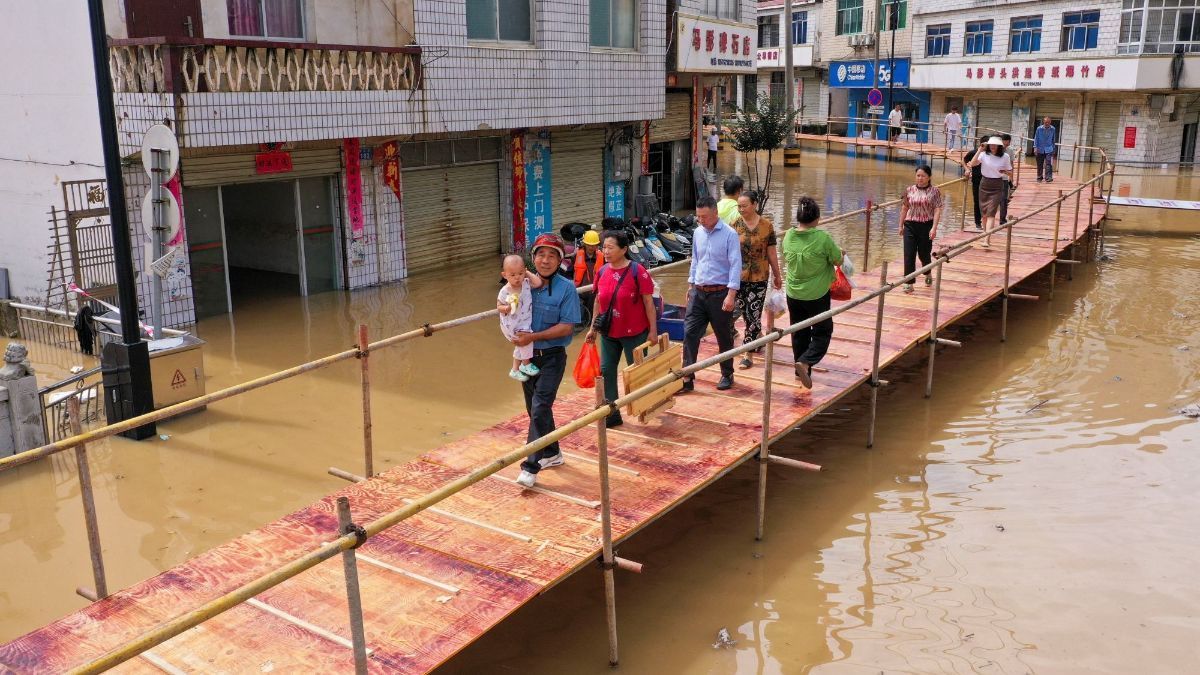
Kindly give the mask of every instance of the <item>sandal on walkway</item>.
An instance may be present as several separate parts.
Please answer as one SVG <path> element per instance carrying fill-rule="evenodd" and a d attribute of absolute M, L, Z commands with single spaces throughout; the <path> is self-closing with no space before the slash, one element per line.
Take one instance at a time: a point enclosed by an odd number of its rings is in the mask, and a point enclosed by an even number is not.
<path fill-rule="evenodd" d="M 739 364 L 739 369 L 750 369 L 753 365 L 753 361 L 749 356 L 742 358 Z"/>

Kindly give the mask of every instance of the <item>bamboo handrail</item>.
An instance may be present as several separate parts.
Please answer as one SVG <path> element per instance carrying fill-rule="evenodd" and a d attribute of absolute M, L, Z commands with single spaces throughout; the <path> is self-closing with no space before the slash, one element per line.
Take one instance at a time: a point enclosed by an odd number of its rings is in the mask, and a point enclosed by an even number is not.
<path fill-rule="evenodd" d="M 364 527 L 367 538 L 378 534 L 563 438 L 602 420 L 620 408 L 678 380 L 769 344 L 869 302 L 971 250 L 976 241 L 1005 230 L 1011 232 L 1015 225 L 1051 207 L 1058 206 L 1066 199 L 1110 173 L 1111 169 L 1056 200 L 1017 218 L 971 237 L 937 253 L 934 260 L 896 281 L 883 283 L 873 291 L 813 317 L 781 329 L 774 329 L 758 339 L 669 373 L 615 400 L 603 404 L 547 434 L 505 454 L 373 521 Z M 69 672 L 74 673 L 98 673 L 116 666 L 343 552 L 362 545 L 356 535 L 346 534 L 193 610 L 189 611 Z M 357 349 L 326 358 L 353 358 Z M 129 420 L 133 427 L 146 422 Z M 762 448 L 756 447 L 751 454 L 759 454 Z"/>

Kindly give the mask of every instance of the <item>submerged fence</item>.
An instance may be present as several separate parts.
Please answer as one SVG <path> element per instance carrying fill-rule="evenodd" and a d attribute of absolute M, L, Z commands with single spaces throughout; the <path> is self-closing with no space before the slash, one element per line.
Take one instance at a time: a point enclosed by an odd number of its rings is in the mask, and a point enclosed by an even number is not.
<path fill-rule="evenodd" d="M 609 402 L 604 400 L 601 388 L 596 388 L 596 408 L 548 434 L 499 456 L 461 477 L 359 528 L 352 522 L 349 503 L 339 498 L 337 538 L 238 588 L 174 618 L 155 629 L 70 672 L 97 673 L 139 656 L 153 663 L 159 661 L 150 649 L 341 553 L 343 558 L 356 672 L 367 672 L 365 639 L 354 550 L 369 539 L 536 452 L 592 424 L 598 432 L 600 511 L 602 526 L 602 563 L 605 589 L 610 663 L 618 663 L 614 569 L 636 570 L 638 564 L 614 556 L 605 421 L 609 414 L 670 384 L 739 355 L 761 348 L 765 349 L 762 412 L 762 437 L 758 448 L 737 462 L 755 458 L 760 462 L 756 533 L 761 539 L 765 520 L 766 475 L 768 463 L 806 470 L 820 470 L 818 466 L 770 454 L 769 426 L 774 346 L 780 339 L 872 301 L 877 304 L 872 366 L 868 383 L 872 387 L 867 445 L 873 444 L 878 387 L 886 383 L 879 378 L 885 299 L 888 293 L 928 272 L 934 273 L 926 396 L 931 393 L 936 346 L 959 344 L 937 336 L 943 265 L 972 249 L 975 243 L 999 234 L 1006 237 L 1001 340 L 1006 339 L 1009 298 L 1036 299 L 1011 292 L 1012 235 L 1014 226 L 1049 209 L 1056 209 L 1055 233 L 1046 253 L 1057 257 L 1062 206 L 1074 197 L 1075 209 L 1071 260 L 1055 258 L 1051 265 L 1086 262 L 1096 241 L 1103 248 L 1103 227 L 1092 228 L 1090 214 L 1082 261 L 1077 258 L 1082 194 L 1087 191 L 1093 198 L 1113 172 L 1111 168 L 1029 213 L 971 237 L 936 254 L 934 261 L 895 281 L 888 281 L 886 261 L 881 266 L 878 288 L 806 321 L 770 330 L 759 339 L 677 370 Z M 351 359 L 359 360 L 362 391 L 363 439 L 363 476 L 331 467 L 330 474 L 356 481 L 375 475 L 371 418 L 370 353 L 498 315 L 493 309 L 448 321 L 430 324 L 371 343 L 365 326 L 360 326 L 355 347 L 105 427 L 81 432 L 77 397 L 69 397 L 70 421 L 76 435 L 0 461 L 0 473 L 69 450 L 75 450 L 94 578 L 94 589 L 78 588 L 77 593 L 93 601 L 108 595 L 87 457 L 87 444 Z M 869 241 L 871 212 L 900 203 L 895 200 L 832 217 L 823 222 L 865 216 Z M 969 183 L 969 176 L 942 184 Z M 685 260 L 656 270 L 681 266 Z"/>

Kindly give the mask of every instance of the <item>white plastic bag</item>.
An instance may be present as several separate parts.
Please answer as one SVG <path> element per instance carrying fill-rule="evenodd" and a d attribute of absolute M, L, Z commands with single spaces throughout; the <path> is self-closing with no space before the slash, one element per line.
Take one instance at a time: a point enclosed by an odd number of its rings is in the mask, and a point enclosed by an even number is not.
<path fill-rule="evenodd" d="M 781 290 L 772 290 L 768 295 L 765 304 L 766 308 L 772 312 L 777 316 L 781 315 L 787 311 L 786 295 Z"/>
<path fill-rule="evenodd" d="M 855 269 L 849 254 L 844 254 L 841 266 L 844 274 L 848 277 L 852 277 L 855 273 Z"/>

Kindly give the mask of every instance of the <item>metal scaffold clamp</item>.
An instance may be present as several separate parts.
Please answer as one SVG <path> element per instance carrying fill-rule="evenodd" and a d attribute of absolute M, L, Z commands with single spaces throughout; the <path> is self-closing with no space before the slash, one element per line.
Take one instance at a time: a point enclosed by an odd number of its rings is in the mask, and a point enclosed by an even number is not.
<path fill-rule="evenodd" d="M 427 323 L 422 325 L 422 328 L 424 337 L 431 337 L 434 332 L 432 328 L 431 324 Z"/>
<path fill-rule="evenodd" d="M 342 535 L 353 534 L 355 535 L 355 544 L 351 547 L 354 549 L 361 547 L 367 540 L 368 536 L 366 530 L 362 527 L 354 523 L 349 523 L 343 528 Z"/>

